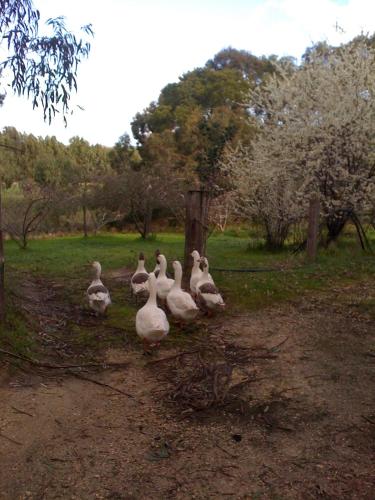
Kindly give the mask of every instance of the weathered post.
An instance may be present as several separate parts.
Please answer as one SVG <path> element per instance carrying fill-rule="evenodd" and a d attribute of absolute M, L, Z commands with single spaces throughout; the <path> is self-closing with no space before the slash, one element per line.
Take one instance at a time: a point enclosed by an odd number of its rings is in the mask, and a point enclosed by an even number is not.
<path fill-rule="evenodd" d="M 307 257 L 309 261 L 315 261 L 317 253 L 319 226 L 320 202 L 318 196 L 313 196 L 310 201 L 309 209 L 308 226 L 308 232 L 306 248 Z"/>
<path fill-rule="evenodd" d="M 197 250 L 201 255 L 205 255 L 208 224 L 208 220 L 209 198 L 208 191 L 202 190 L 189 190 L 186 194 L 185 202 L 186 206 L 185 235 L 184 271 L 184 276 L 185 286 L 188 282 L 193 262 L 191 255 L 190 255 L 193 250 Z"/>
<path fill-rule="evenodd" d="M 5 282 L 4 273 L 5 269 L 4 254 L 4 249 L 2 223 L 2 184 L 0 181 L 0 323 L 3 323 L 5 319 Z"/>

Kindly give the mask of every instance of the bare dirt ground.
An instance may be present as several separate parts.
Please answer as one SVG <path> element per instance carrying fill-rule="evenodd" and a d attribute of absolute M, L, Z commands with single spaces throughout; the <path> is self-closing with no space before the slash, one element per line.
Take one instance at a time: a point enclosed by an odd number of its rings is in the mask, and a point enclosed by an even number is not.
<path fill-rule="evenodd" d="M 102 353 L 107 363 L 123 363 L 119 366 L 54 369 L 24 364 L 17 370 L 6 365 L 0 373 L 0 499 L 175 499 L 196 498 L 305 499 L 375 499 L 375 320 L 360 304 L 372 297 L 373 283 L 350 286 L 240 316 L 213 319 L 205 333 L 182 347 L 163 347 L 153 358 L 143 356 L 138 342 L 128 342 Z M 41 348 L 46 350 L 48 363 L 83 364 L 82 354 L 67 337 L 57 331 L 69 314 L 52 298 L 48 306 L 39 310 Z M 87 323 L 105 336 L 101 322 L 78 311 L 75 322 Z"/>

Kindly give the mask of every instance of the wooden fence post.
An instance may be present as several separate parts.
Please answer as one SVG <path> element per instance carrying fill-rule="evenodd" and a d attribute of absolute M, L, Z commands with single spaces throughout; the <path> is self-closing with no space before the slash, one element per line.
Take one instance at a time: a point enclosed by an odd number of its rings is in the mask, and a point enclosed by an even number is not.
<path fill-rule="evenodd" d="M 185 287 L 188 282 L 193 262 L 191 255 L 190 255 L 193 250 L 197 250 L 201 255 L 205 255 L 208 224 L 208 218 L 209 198 L 208 191 L 202 190 L 189 190 L 186 194 L 185 200 L 186 206 L 185 235 L 184 269 L 184 281 Z"/>
<path fill-rule="evenodd" d="M 307 257 L 309 261 L 315 261 L 317 253 L 318 240 L 319 232 L 319 224 L 320 202 L 318 196 L 313 196 L 310 201 L 309 209 L 308 224 L 308 232 L 306 248 Z"/>
<path fill-rule="evenodd" d="M 2 223 L 2 182 L 0 182 L 0 323 L 3 324 L 5 319 L 5 282 L 4 273 L 5 269 L 4 248 L 4 239 Z"/>

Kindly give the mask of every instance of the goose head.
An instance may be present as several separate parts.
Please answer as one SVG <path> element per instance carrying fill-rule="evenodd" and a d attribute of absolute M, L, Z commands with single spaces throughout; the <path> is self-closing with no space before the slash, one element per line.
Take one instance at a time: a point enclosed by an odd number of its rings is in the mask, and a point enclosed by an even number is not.
<path fill-rule="evenodd" d="M 194 262 L 198 262 L 200 259 L 200 255 L 198 251 L 196 250 L 195 250 L 190 254 L 193 258 Z"/>
<path fill-rule="evenodd" d="M 160 268 L 166 270 L 167 266 L 167 262 L 166 257 L 162 254 L 159 253 L 159 254 L 156 259 L 156 261 L 160 266 Z"/>
<path fill-rule="evenodd" d="M 177 272 L 182 272 L 182 266 L 180 262 L 178 261 L 173 261 L 172 266 L 174 270 L 175 274 L 177 270 Z"/>
<path fill-rule="evenodd" d="M 200 259 L 200 263 L 203 270 L 208 270 L 208 261 L 206 257 L 201 257 Z"/>

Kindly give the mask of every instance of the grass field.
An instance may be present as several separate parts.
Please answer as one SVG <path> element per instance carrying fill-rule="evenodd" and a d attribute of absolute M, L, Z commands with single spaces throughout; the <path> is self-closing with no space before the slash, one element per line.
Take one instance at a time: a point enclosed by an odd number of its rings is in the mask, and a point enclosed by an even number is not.
<path fill-rule="evenodd" d="M 275 269 L 273 271 L 250 273 L 224 272 L 213 272 L 216 281 L 223 289 L 233 303 L 251 308 L 277 300 L 284 300 L 309 290 L 329 287 L 333 281 L 348 281 L 360 279 L 375 272 L 375 257 L 362 252 L 354 236 L 350 234 L 344 235 L 336 246 L 321 251 L 315 264 L 307 264 L 303 253 L 296 256 L 288 249 L 278 253 L 268 252 L 263 248 L 255 246 L 250 238 L 245 236 L 234 236 L 229 230 L 228 234 L 213 236 L 208 241 L 207 254 L 211 268 L 240 269 Z M 88 262 L 99 260 L 102 264 L 103 272 L 123 267 L 135 270 L 138 253 L 144 251 L 146 258 L 146 267 L 151 270 L 155 264 L 154 253 L 157 248 L 166 255 L 169 262 L 176 259 L 182 259 L 183 253 L 184 238 L 181 234 L 163 233 L 154 240 L 143 241 L 135 234 L 107 234 L 84 239 L 80 236 L 33 240 L 27 250 L 21 250 L 11 241 L 6 242 L 6 259 L 8 270 L 8 280 L 12 278 L 13 271 L 21 271 L 33 275 L 48 277 L 54 279 L 89 280 Z M 370 241 L 375 242 L 375 232 L 370 235 Z"/>
<path fill-rule="evenodd" d="M 375 257 L 362 252 L 353 234 L 345 234 L 336 246 L 321 251 L 315 264 L 307 264 L 303 253 L 296 256 L 288 248 L 278 253 L 268 252 L 244 232 L 232 231 L 211 237 L 208 241 L 207 254 L 215 281 L 222 292 L 228 305 L 226 315 L 243 310 L 256 310 L 279 301 L 286 301 L 313 291 L 329 289 L 336 286 L 348 284 L 365 279 L 375 273 Z M 182 234 L 163 233 L 154 239 L 144 241 L 134 234 L 105 234 L 85 239 L 78 236 L 31 240 L 28 250 L 21 250 L 11 241 L 6 241 L 6 278 L 7 288 L 16 295 L 25 280 L 32 283 L 35 279 L 46 279 L 64 285 L 63 301 L 85 306 L 86 302 L 84 294 L 91 278 L 88 262 L 99 260 L 102 264 L 104 282 L 107 273 L 120 268 L 135 269 L 139 252 L 143 251 L 146 257 L 146 267 L 151 271 L 155 265 L 154 252 L 158 247 L 166 256 L 170 264 L 173 259 L 182 259 L 184 247 L 184 238 Z M 127 297 L 128 290 L 117 284 L 111 290 L 113 302 L 108 322 L 119 328 L 134 330 L 135 305 Z M 8 302 L 8 324 L 1 336 L 16 349 L 21 351 L 29 347 L 29 336 L 25 335 L 25 313 L 18 309 L 17 301 Z M 266 270 L 261 272 L 215 271 L 215 268 Z M 89 343 L 95 342 L 82 328 L 77 337 Z M 363 308 L 373 310 L 373 304 L 363 304 Z M 375 241 L 375 234 L 370 234 L 370 240 Z"/>

